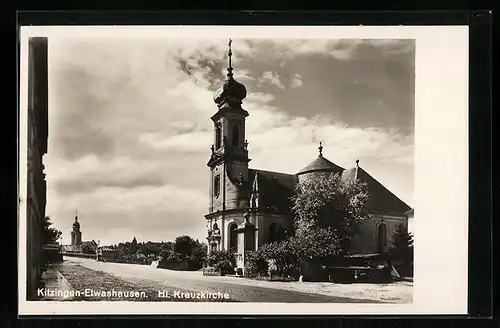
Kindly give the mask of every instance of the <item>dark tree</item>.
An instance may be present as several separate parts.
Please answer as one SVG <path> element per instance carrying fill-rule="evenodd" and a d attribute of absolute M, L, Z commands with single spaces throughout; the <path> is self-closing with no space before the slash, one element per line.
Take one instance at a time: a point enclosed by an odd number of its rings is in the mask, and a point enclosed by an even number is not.
<path fill-rule="evenodd" d="M 184 257 L 190 257 L 196 244 L 196 243 L 190 236 L 184 235 L 176 238 L 174 244 L 174 251 Z"/>
<path fill-rule="evenodd" d="M 307 179 L 299 183 L 296 188 L 296 194 L 293 199 L 294 222 L 295 226 L 294 246 L 300 258 L 307 258 L 311 259 L 339 255 L 349 251 L 352 239 L 354 238 L 360 223 L 368 217 L 365 209 L 369 199 L 365 184 L 358 182 L 343 182 L 338 174 L 314 174 Z"/>
<path fill-rule="evenodd" d="M 200 262 L 201 263 L 205 261 L 207 256 L 207 245 L 196 240 L 193 247 L 191 255 L 191 260 Z"/>
<path fill-rule="evenodd" d="M 411 233 L 408 233 L 407 228 L 403 224 L 399 224 L 396 229 L 393 233 L 392 238 L 392 244 L 389 250 L 394 259 L 402 261 L 405 264 L 410 264 L 413 260 L 413 237 Z"/>
<path fill-rule="evenodd" d="M 44 219 L 43 225 L 42 236 L 42 240 L 43 244 L 45 244 L 56 243 L 57 241 L 60 237 L 62 233 L 62 232 L 54 228 L 50 227 L 53 223 L 51 222 L 51 218 L 47 215 Z"/>
<path fill-rule="evenodd" d="M 135 237 L 134 237 L 131 243 L 130 244 L 130 252 L 131 254 L 135 254 L 137 251 L 137 241 Z"/>
<path fill-rule="evenodd" d="M 96 252 L 97 246 L 91 243 L 85 243 L 81 245 L 82 253 L 87 254 L 96 254 Z"/>

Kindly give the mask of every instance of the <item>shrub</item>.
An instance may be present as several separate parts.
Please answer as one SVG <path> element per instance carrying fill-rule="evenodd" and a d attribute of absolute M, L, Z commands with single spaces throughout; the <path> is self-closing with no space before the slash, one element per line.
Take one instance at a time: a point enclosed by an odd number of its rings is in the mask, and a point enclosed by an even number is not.
<path fill-rule="evenodd" d="M 268 262 L 263 253 L 260 247 L 258 251 L 247 251 L 245 254 L 245 276 L 249 277 L 266 276 L 268 273 Z"/>
<path fill-rule="evenodd" d="M 273 274 L 283 277 L 291 276 L 293 277 L 297 277 L 300 271 L 299 258 L 297 255 L 294 239 L 289 239 L 281 241 L 263 245 L 260 250 L 267 261 L 273 263 Z"/>
<path fill-rule="evenodd" d="M 207 265 L 214 267 L 219 270 L 223 273 L 234 273 L 234 269 L 236 266 L 236 260 L 233 252 L 229 251 L 212 251 L 207 258 Z"/>

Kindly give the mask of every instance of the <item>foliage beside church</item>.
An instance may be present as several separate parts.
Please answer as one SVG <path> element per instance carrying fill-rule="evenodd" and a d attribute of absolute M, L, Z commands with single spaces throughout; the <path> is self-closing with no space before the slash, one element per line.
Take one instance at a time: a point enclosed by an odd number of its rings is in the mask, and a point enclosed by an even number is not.
<path fill-rule="evenodd" d="M 130 242 L 121 243 L 110 247 L 115 253 L 116 262 L 125 263 L 133 263 L 150 265 L 154 260 L 159 262 L 158 267 L 179 270 L 197 270 L 202 267 L 206 258 L 206 245 L 185 235 L 177 237 L 174 242 L 150 242 L 152 241 L 138 243 L 135 238 Z"/>
<path fill-rule="evenodd" d="M 255 251 L 246 253 L 245 263 L 247 276 L 259 276 L 273 274 L 282 277 L 292 277 L 296 278 L 305 272 L 305 262 L 319 264 L 333 257 L 348 254 L 350 250 L 350 245 L 358 230 L 358 225 L 368 218 L 365 208 L 370 199 L 366 189 L 366 185 L 360 182 L 354 182 L 344 183 L 338 174 L 317 174 L 306 180 L 303 180 L 296 185 L 296 192 L 292 199 L 293 203 L 294 229 L 288 238 L 263 245 Z"/>

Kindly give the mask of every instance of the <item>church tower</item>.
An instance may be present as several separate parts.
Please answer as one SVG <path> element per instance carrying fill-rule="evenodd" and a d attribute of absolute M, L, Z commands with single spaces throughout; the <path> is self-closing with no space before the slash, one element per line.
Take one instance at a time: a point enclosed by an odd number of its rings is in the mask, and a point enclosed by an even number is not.
<path fill-rule="evenodd" d="M 210 169 L 210 196 L 209 213 L 248 207 L 245 186 L 248 180 L 248 165 L 249 161 L 247 148 L 248 144 L 245 138 L 245 120 L 249 113 L 242 108 L 242 100 L 246 97 L 247 93 L 245 86 L 233 78 L 231 39 L 229 43 L 227 77 L 219 88 L 215 91 L 213 99 L 217 106 L 218 110 L 212 117 L 214 134 L 214 142 L 211 147 L 211 156 L 207 164 Z"/>
<path fill-rule="evenodd" d="M 242 101 L 246 98 L 247 92 L 245 86 L 235 80 L 233 76 L 231 40 L 229 40 L 228 63 L 227 76 L 219 88 L 215 91 L 213 99 L 217 107 L 217 112 L 210 118 L 213 122 L 213 141 L 210 158 L 207 165 L 210 169 L 209 178 L 209 212 L 205 217 L 207 221 L 209 250 L 223 250 L 236 247 L 236 228 L 244 219 L 243 214 L 249 205 L 249 199 L 250 189 L 248 164 L 250 160 L 248 156 L 247 141 L 245 137 L 245 121 L 249 114 L 242 107 Z"/>
<path fill-rule="evenodd" d="M 75 220 L 73 224 L 73 228 L 71 234 L 71 245 L 76 246 L 81 246 L 82 234 L 80 230 L 80 225 L 78 221 L 78 217 L 76 213 L 75 218 Z"/>

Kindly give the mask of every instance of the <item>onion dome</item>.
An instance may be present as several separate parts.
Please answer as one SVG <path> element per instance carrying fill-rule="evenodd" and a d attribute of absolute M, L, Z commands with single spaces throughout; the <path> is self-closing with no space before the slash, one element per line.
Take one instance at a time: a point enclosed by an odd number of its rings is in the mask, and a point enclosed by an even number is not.
<path fill-rule="evenodd" d="M 73 224 L 73 228 L 78 229 L 80 228 L 80 225 L 78 221 L 78 217 L 76 214 L 75 218 L 75 222 Z"/>
<path fill-rule="evenodd" d="M 319 151 L 318 157 L 305 167 L 296 174 L 298 175 L 316 172 L 342 172 L 344 169 L 338 166 L 327 159 L 323 157 L 322 151 L 323 149 L 322 143 L 320 141 L 320 146 L 318 147 Z"/>
<path fill-rule="evenodd" d="M 232 40 L 230 40 L 228 45 L 229 47 L 228 57 L 229 63 L 227 77 L 222 84 L 218 88 L 215 92 L 213 98 L 214 102 L 218 105 L 219 108 L 223 106 L 223 104 L 228 102 L 232 103 L 241 104 L 242 100 L 246 98 L 247 91 L 244 85 L 236 81 L 233 77 L 231 59 L 232 54 L 231 47 Z"/>

